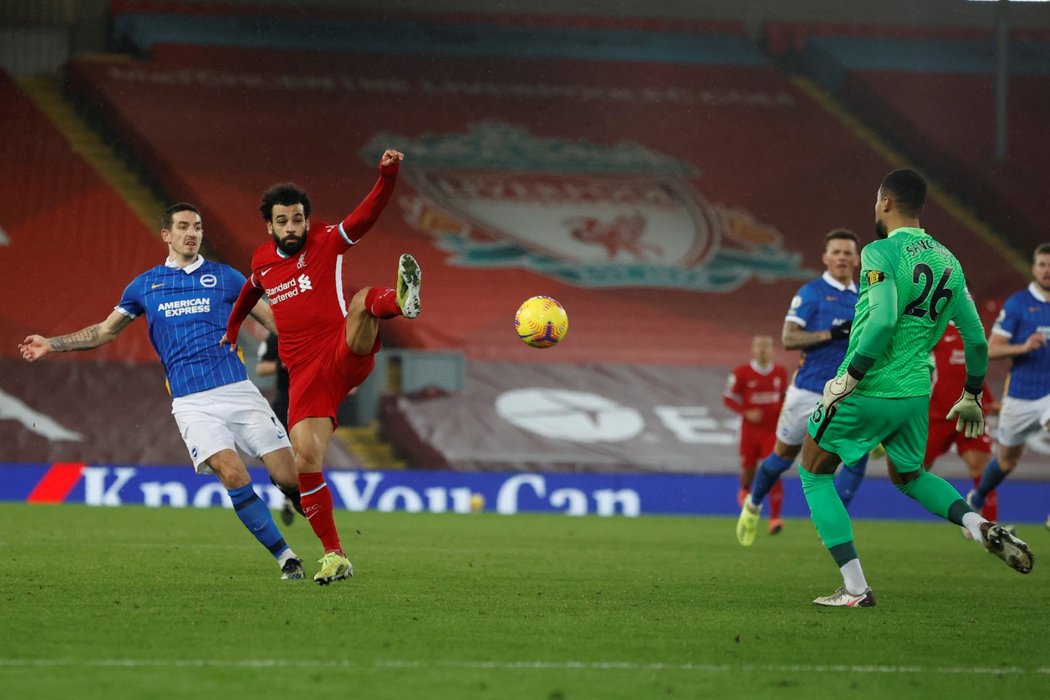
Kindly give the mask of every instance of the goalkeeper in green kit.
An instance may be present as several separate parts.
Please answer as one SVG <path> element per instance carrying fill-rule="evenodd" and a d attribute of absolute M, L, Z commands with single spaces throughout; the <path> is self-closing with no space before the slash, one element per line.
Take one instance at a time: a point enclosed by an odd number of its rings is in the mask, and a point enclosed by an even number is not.
<path fill-rule="evenodd" d="M 881 442 L 887 453 L 889 474 L 897 489 L 936 515 L 969 530 L 975 540 L 1020 573 L 1030 573 L 1034 561 L 1029 547 L 1002 526 L 983 519 L 948 482 L 922 468 L 928 428 L 928 406 L 931 389 L 929 354 L 951 320 L 964 340 L 967 380 L 963 393 L 947 415 L 968 438 L 984 434 L 981 391 L 987 368 L 987 344 L 976 308 L 966 289 L 962 267 L 951 252 L 918 227 L 927 191 L 925 180 L 915 171 L 903 169 L 888 173 L 879 188 L 875 207 L 877 240 L 864 247 L 861 261 L 860 290 L 847 354 L 835 377 L 825 385 L 822 400 L 809 420 L 800 473 L 804 493 L 820 537 L 842 572 L 844 585 L 830 595 L 815 599 L 815 605 L 871 608 L 876 602 L 859 563 L 849 516 L 835 490 L 832 477 L 839 462 L 854 464 Z"/>

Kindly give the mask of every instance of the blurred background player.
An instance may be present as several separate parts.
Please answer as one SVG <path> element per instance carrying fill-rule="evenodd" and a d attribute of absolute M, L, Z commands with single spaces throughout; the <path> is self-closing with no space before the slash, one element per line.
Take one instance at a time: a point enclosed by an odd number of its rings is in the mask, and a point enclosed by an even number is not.
<path fill-rule="evenodd" d="M 968 502 L 976 509 L 982 508 L 988 497 L 1017 465 L 1023 454 L 1026 438 L 1040 430 L 1050 430 L 1050 353 L 1046 346 L 1050 323 L 1050 242 L 1038 245 L 1033 254 L 1032 281 L 1027 288 L 1014 294 L 1007 299 L 988 338 L 989 360 L 1010 358 L 1011 366 L 1007 379 L 997 433 L 998 455 L 988 463 L 977 487 L 968 494 Z"/>
<path fill-rule="evenodd" d="M 825 235 L 822 261 L 826 269 L 822 275 L 802 286 L 792 300 L 782 330 L 782 343 L 786 349 L 802 349 L 800 361 L 786 395 L 776 429 L 776 440 L 774 448 L 757 470 L 750 495 L 744 501 L 737 529 L 737 538 L 742 546 L 751 546 L 756 530 L 743 527 L 745 513 L 760 514 L 763 500 L 799 454 L 805 435 L 807 419 L 820 399 L 824 384 L 834 375 L 846 352 L 857 299 L 857 288 L 854 277 L 859 261 L 859 240 L 856 234 L 846 229 L 834 229 Z M 844 466 L 836 481 L 836 488 L 847 506 L 863 477 L 868 458 L 866 456 L 854 464 Z"/>
<path fill-rule="evenodd" d="M 342 256 L 371 229 L 393 194 L 402 154 L 389 148 L 380 158 L 380 177 L 367 197 L 338 225 L 310 222 L 311 204 L 306 193 L 291 183 L 275 186 L 263 194 L 260 209 L 272 239 L 254 251 L 250 279 L 245 282 L 228 320 L 223 342 L 236 343 L 241 323 L 266 293 L 269 299 L 279 337 L 279 357 L 288 369 L 290 381 L 288 418 L 304 512 L 325 551 L 314 579 L 320 586 L 352 576 L 353 568 L 343 549 L 334 520 L 332 496 L 323 477 L 322 462 L 335 428 L 338 407 L 345 397 L 371 373 L 380 344 L 378 320 L 402 316 L 415 319 L 420 310 L 419 288 L 422 275 L 412 255 L 400 256 L 396 288 L 361 288 L 347 303 L 342 292 Z"/>
<path fill-rule="evenodd" d="M 273 376 L 275 384 L 269 399 L 270 405 L 278 419 L 287 431 L 288 399 L 288 387 L 289 383 L 288 372 L 278 356 L 278 339 L 275 333 L 269 332 L 266 338 L 260 343 L 257 353 L 256 374 L 260 376 Z M 291 525 L 294 521 L 294 512 L 293 505 L 290 500 L 286 499 L 281 512 L 282 521 L 286 525 Z"/>
<path fill-rule="evenodd" d="M 741 506 L 750 492 L 756 469 L 761 459 L 773 450 L 776 439 L 776 425 L 788 384 L 787 372 L 784 367 L 773 362 L 773 341 L 770 335 L 756 335 L 752 342 L 752 359 L 747 363 L 736 367 L 729 377 L 723 399 L 726 406 L 741 416 L 740 441 L 739 446 L 741 461 L 740 487 L 737 506 Z M 782 528 L 781 511 L 783 496 L 783 484 L 778 480 L 768 494 L 771 502 L 769 532 L 776 535 Z"/>
<path fill-rule="evenodd" d="M 278 560 L 284 579 L 303 579 L 303 565 L 280 533 L 265 502 L 258 497 L 237 448 L 261 458 L 276 485 L 291 499 L 298 499 L 294 462 L 286 432 L 257 388 L 248 379 L 243 359 L 218 347 L 227 319 L 245 277 L 231 267 L 203 259 L 199 252 L 204 235 L 200 213 L 192 204 L 180 203 L 168 207 L 163 214 L 161 236 L 168 247 L 167 261 L 137 276 L 126 288 L 117 307 L 105 320 L 72 334 L 49 338 L 30 334 L 18 348 L 26 361 L 32 362 L 54 352 L 88 350 L 110 343 L 135 319 L 145 314 L 152 345 L 162 361 L 172 399 L 172 411 L 197 473 L 215 473 L 226 488 L 238 518 L 259 542 Z M 274 330 L 273 317 L 267 305 L 261 302 L 251 307 L 251 314 L 268 329 Z"/>
<path fill-rule="evenodd" d="M 836 377 L 827 382 L 819 405 L 810 417 L 799 473 L 812 518 L 822 542 L 840 570 L 844 584 L 829 595 L 816 598 L 813 604 L 835 607 L 874 607 L 877 601 L 867 584 L 856 549 L 850 518 L 833 485 L 833 475 L 841 459 L 851 462 L 881 443 L 886 451 L 888 472 L 896 488 L 931 513 L 970 530 L 973 538 L 1015 570 L 1025 575 L 1032 570 L 1033 558 L 1028 546 L 1000 525 L 984 519 L 948 482 L 922 468 L 927 435 L 931 379 L 928 361 L 930 352 L 952 320 L 964 342 L 966 376 L 963 390 L 947 415 L 970 438 L 984 433 L 981 393 L 987 368 L 987 345 L 981 320 L 967 291 L 961 265 L 950 251 L 919 227 L 927 190 L 926 181 L 914 170 L 902 169 L 889 173 L 880 184 L 874 206 L 877 240 L 864 247 L 855 327 L 846 356 Z"/>
<path fill-rule="evenodd" d="M 278 353 L 278 336 L 271 331 L 258 347 L 258 358 L 256 366 L 256 372 L 258 376 L 273 376 L 276 380 L 270 401 L 270 404 L 279 421 L 287 428 L 289 375 L 286 368 L 280 360 Z"/>
<path fill-rule="evenodd" d="M 991 456 L 991 439 L 987 432 L 977 437 L 968 437 L 956 430 L 955 421 L 945 418 L 965 387 L 966 377 L 964 344 L 954 324 L 950 323 L 941 338 L 930 353 L 934 362 L 933 383 L 929 408 L 929 429 L 923 468 L 930 470 L 938 457 L 948 452 L 954 445 L 958 454 L 966 466 L 976 487 Z M 981 509 L 982 516 L 991 521 L 997 520 L 997 493 L 992 491 Z M 986 415 L 997 410 L 990 388 L 986 381 L 983 386 L 982 407 Z M 964 537 L 970 537 L 969 531 L 963 528 Z"/>

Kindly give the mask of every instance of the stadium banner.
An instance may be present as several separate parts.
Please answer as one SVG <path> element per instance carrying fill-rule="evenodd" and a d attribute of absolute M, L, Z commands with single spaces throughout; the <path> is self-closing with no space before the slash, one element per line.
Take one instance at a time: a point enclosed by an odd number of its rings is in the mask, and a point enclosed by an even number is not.
<path fill-rule="evenodd" d="M 420 470 L 393 471 L 327 470 L 326 476 L 337 509 L 443 513 L 493 512 L 506 515 L 521 513 L 560 513 L 576 516 L 709 515 L 736 516 L 737 477 L 716 475 L 480 473 Z M 215 478 L 198 476 L 187 466 L 92 465 L 80 463 L 27 464 L 0 462 L 0 501 L 42 504 L 82 504 L 108 507 L 133 506 L 191 508 L 233 507 L 223 487 Z M 936 519 L 899 493 L 887 479 L 870 479 L 863 485 L 850 511 L 854 517 L 909 520 Z M 1000 489 L 1001 513 L 1011 522 L 1043 522 L 1050 497 L 1050 482 L 1006 482 Z M 273 509 L 283 505 L 283 495 L 270 482 L 264 469 L 249 469 L 256 489 Z M 791 478 L 785 490 L 784 515 L 791 517 L 809 516 L 797 479 Z M 955 488 L 966 489 L 962 481 Z"/>
<path fill-rule="evenodd" d="M 701 366 L 533 363 L 471 361 L 466 366 L 466 390 L 458 392 L 424 391 L 383 396 L 379 406 L 384 435 L 414 467 L 472 472 L 558 472 L 562 473 L 735 474 L 740 470 L 739 434 L 740 418 L 722 404 L 728 372 Z M 1050 434 L 1041 431 L 1027 439 L 1023 479 L 1046 480 L 1050 474 Z M 966 478 L 966 466 L 954 451 L 935 460 L 934 471 L 945 478 Z M 886 477 L 885 460 L 873 459 L 867 470 L 870 476 Z M 988 433 L 994 436 L 998 418 L 989 417 Z"/>

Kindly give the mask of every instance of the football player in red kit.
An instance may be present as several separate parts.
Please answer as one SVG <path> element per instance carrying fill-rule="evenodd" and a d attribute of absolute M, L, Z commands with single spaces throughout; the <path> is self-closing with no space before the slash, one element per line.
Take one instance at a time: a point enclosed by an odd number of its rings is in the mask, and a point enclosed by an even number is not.
<path fill-rule="evenodd" d="M 288 423 L 305 516 L 326 550 L 314 580 L 322 585 L 354 575 L 351 563 L 344 553 L 334 521 L 332 497 L 322 474 L 322 461 L 335 428 L 337 409 L 347 394 L 371 373 L 380 344 L 378 320 L 419 315 L 421 273 L 413 256 L 405 254 L 399 260 L 396 288 L 361 288 L 347 303 L 342 284 L 343 255 L 371 228 L 392 196 L 403 153 L 387 149 L 380 159 L 380 177 L 367 197 L 339 224 L 332 225 L 310 220 L 311 204 L 307 194 L 292 183 L 276 185 L 264 193 L 260 209 L 272 239 L 254 251 L 250 274 L 230 315 L 224 342 L 236 343 L 242 320 L 264 294 L 268 297 L 278 332 L 280 358 L 289 371 Z"/>
<path fill-rule="evenodd" d="M 929 412 L 929 430 L 924 465 L 927 470 L 931 470 L 936 459 L 950 450 L 953 444 L 967 468 L 976 487 L 991 457 L 991 440 L 987 432 L 980 437 L 969 438 L 956 430 L 955 420 L 948 420 L 944 417 L 958 399 L 966 380 L 963 342 L 955 326 L 950 324 L 942 337 L 930 352 L 935 366 Z M 988 494 L 980 511 L 983 517 L 992 521 L 997 521 L 997 493 L 993 491 Z M 989 406 L 995 405 L 994 396 L 985 381 L 982 397 L 982 406 L 987 416 Z"/>
<path fill-rule="evenodd" d="M 729 378 L 723 398 L 725 405 L 742 417 L 740 437 L 741 472 L 738 505 L 742 505 L 751 488 L 757 467 L 764 457 L 772 451 L 776 440 L 776 425 L 788 385 L 787 369 L 772 362 L 773 341 L 771 336 L 760 335 L 754 337 L 752 344 L 752 361 L 735 368 Z M 783 485 L 779 479 L 770 491 L 771 515 L 769 529 L 771 534 L 778 534 L 784 526 L 780 516 L 783 497 Z"/>

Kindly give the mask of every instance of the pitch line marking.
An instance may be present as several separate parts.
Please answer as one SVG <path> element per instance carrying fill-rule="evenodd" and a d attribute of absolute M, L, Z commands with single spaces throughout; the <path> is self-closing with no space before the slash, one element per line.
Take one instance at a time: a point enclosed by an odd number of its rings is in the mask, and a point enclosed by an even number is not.
<path fill-rule="evenodd" d="M 0 668 L 88 667 L 125 668 L 310 668 L 347 668 L 410 669 L 442 668 L 488 670 L 575 670 L 682 671 L 706 673 L 734 673 L 754 671 L 815 674 L 834 673 L 905 674 L 909 675 L 937 673 L 953 675 L 1050 675 L 1050 667 L 1025 668 L 1014 666 L 1000 668 L 984 667 L 939 667 L 883 665 L 816 664 L 727 664 L 595 661 L 405 660 L 381 660 L 363 663 L 346 660 L 319 661 L 276 659 L 244 659 L 228 660 L 206 659 L 93 659 L 47 658 L 25 659 L 0 659 Z"/>

